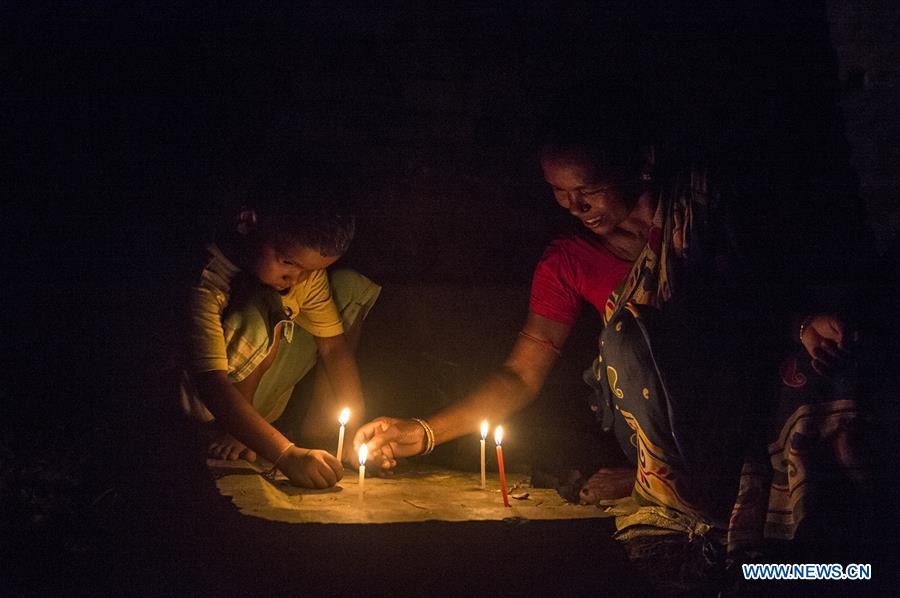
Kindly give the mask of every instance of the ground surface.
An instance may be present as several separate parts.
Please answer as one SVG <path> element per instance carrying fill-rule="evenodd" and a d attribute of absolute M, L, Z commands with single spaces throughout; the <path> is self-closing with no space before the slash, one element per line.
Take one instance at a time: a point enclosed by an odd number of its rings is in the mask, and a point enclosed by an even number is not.
<path fill-rule="evenodd" d="M 643 595 L 647 587 L 629 566 L 624 549 L 612 539 L 613 523 L 608 519 L 541 521 L 499 517 L 495 506 L 483 520 L 362 524 L 288 523 L 244 515 L 217 487 L 194 435 L 174 414 L 172 379 L 163 372 L 164 360 L 152 361 L 153 374 L 127 382 L 120 368 L 132 362 L 129 353 L 148 354 L 145 340 L 128 334 L 135 322 L 126 314 L 109 325 L 122 329 L 119 359 L 108 363 L 103 388 L 76 377 L 64 380 L 53 390 L 39 381 L 58 378 L 31 376 L 33 395 L 55 392 L 66 399 L 53 421 L 26 410 L 2 421 L 3 540 L 0 544 L 0 595 L 200 595 L 395 594 L 402 590 L 415 594 L 607 593 L 611 595 Z M 516 335 L 527 305 L 527 287 L 466 288 L 388 285 L 367 322 L 359 359 L 372 410 L 370 414 L 427 415 L 466 392 L 501 361 Z M 562 362 L 534 407 L 507 422 L 506 458 L 509 470 L 530 473 L 534 461 L 556 470 L 573 464 L 563 457 L 568 449 L 590 462 L 617 459 L 613 445 L 599 438 L 579 376 L 594 341 L 588 328 L 572 341 L 572 355 Z M 453 468 L 477 475 L 478 443 L 474 436 L 444 446 L 422 462 L 427 467 Z M 93 410 L 80 407 L 95 399 L 94 392 L 110 397 Z M 379 480 L 372 480 L 370 491 L 378 492 Z M 352 476 L 341 484 L 351 488 Z"/>
<path fill-rule="evenodd" d="M 33 394 L 56 393 L 67 399 L 54 420 L 18 412 L 0 421 L 4 541 L 0 542 L 0 595 L 173 595 L 184 596 L 368 594 L 557 595 L 656 596 L 664 589 L 690 590 L 698 555 L 696 544 L 676 542 L 627 547 L 613 540 L 614 523 L 609 519 L 539 521 L 497 516 L 493 505 L 486 520 L 434 521 L 421 507 L 434 510 L 443 497 L 418 495 L 401 508 L 429 520 L 403 523 L 290 523 L 246 515 L 218 488 L 193 431 L 183 426 L 171 410 L 173 391 L 165 376 L 150 377 L 147 383 L 113 387 L 121 379 L 112 361 L 103 387 L 72 377 L 51 387 L 32 375 Z M 527 288 L 466 288 L 389 285 L 368 321 L 359 358 L 374 414 L 425 415 L 460 396 L 501 361 L 515 337 L 527 300 Z M 528 473 L 593 467 L 619 459 L 615 446 L 600 434 L 585 404 L 579 369 L 590 360 L 594 340 L 590 319 L 582 322 L 540 399 L 529 409 L 505 423 L 509 436 L 504 442 L 509 471 Z M 880 596 L 896 574 L 890 533 L 858 539 L 871 550 L 849 552 L 854 561 L 872 560 L 877 579 L 870 584 L 752 585 L 733 595 L 748 596 L 815 594 Z M 463 476 L 477 476 L 478 444 L 474 434 L 416 461 L 423 467 L 461 471 Z M 120 402 L 99 403 L 101 412 L 83 408 L 94 392 L 120 397 Z M 817 562 L 815 549 L 786 555 L 778 562 Z M 707 578 L 700 595 L 716 595 Z M 887 505 L 883 519 L 886 530 L 893 523 Z M 352 494 L 352 473 L 341 485 Z M 134 321 L 123 317 L 121 327 L 131 331 Z M 377 494 L 382 481 L 372 480 L 370 491 Z M 288 488 L 289 502 L 303 493 Z M 137 336 L 122 348 L 135 350 Z"/>
<path fill-rule="evenodd" d="M 216 486 L 222 494 L 231 498 L 234 504 L 243 514 L 268 520 L 295 523 L 365 523 L 374 524 L 434 521 L 501 521 L 509 519 L 535 520 L 561 520 L 590 519 L 612 516 L 593 506 L 583 506 L 567 502 L 553 489 L 532 487 L 529 476 L 511 472 L 507 474 L 510 508 L 503 505 L 498 475 L 493 472 L 486 476 L 486 488 L 480 489 L 480 474 L 411 465 L 389 476 L 370 476 L 364 481 L 362 495 L 357 473 L 347 468 L 343 477 L 333 489 L 312 490 L 292 487 L 282 473 L 271 482 L 264 479 L 257 464 L 211 460 L 209 464 L 216 478 Z"/>

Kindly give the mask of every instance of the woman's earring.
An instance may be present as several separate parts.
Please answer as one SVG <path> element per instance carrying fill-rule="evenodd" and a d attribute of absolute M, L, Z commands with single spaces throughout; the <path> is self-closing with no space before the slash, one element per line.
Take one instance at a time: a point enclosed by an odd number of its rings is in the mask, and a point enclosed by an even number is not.
<path fill-rule="evenodd" d="M 641 180 L 647 182 L 651 181 L 653 178 L 652 173 L 649 172 L 649 171 L 645 171 L 641 173 Z"/>

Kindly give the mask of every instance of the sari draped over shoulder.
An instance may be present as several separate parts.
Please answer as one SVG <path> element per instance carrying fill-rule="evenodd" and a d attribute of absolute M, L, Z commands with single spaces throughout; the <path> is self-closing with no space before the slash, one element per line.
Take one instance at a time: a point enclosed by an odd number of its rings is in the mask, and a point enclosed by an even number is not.
<path fill-rule="evenodd" d="M 710 176 L 700 169 L 685 169 L 664 178 L 647 242 L 625 279 L 607 300 L 598 355 L 591 368 L 593 383 L 602 388 L 619 442 L 637 469 L 632 497 L 656 521 L 661 508 L 677 519 L 693 519 L 693 529 L 718 529 L 731 550 L 752 548 L 767 538 L 792 539 L 809 511 L 822 506 L 820 496 L 835 484 L 861 481 L 867 474 L 858 444 L 861 417 L 850 376 L 827 380 L 812 370 L 809 357 L 800 345 L 773 347 L 772 338 L 785 338 L 788 319 L 770 296 L 778 275 L 760 285 L 737 230 L 733 199 L 710 186 Z M 640 523 L 640 516 L 632 516 L 629 524 Z"/>

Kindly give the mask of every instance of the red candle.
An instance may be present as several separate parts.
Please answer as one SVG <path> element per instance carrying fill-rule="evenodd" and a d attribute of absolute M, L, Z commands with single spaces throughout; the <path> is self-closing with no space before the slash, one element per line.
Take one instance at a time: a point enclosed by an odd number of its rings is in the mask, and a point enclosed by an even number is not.
<path fill-rule="evenodd" d="M 503 430 L 501 426 L 497 426 L 495 430 L 495 438 L 501 489 L 504 505 L 506 507 L 510 507 L 508 496 L 503 458 L 501 445 L 503 434 Z"/>

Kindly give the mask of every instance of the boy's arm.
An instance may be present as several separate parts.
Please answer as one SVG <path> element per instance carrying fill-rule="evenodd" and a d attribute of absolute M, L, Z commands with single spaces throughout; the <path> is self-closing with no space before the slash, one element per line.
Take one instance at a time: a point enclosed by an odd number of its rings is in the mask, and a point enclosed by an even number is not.
<path fill-rule="evenodd" d="M 343 334 L 331 337 L 314 337 L 322 364 L 332 391 L 332 395 L 341 408 L 348 407 L 353 417 L 356 422 L 364 421 L 365 405 L 358 368 L 347 337 Z M 347 443 L 348 449 L 351 443 Z"/>
<path fill-rule="evenodd" d="M 294 483 L 305 487 L 324 488 L 332 486 L 343 476 L 343 468 L 333 456 L 324 451 L 311 450 L 295 446 L 277 430 L 262 418 L 247 399 L 232 384 L 224 371 L 213 371 L 197 375 L 197 385 L 201 400 L 206 404 L 226 431 L 271 462 L 278 462 L 278 468 Z"/>
<path fill-rule="evenodd" d="M 267 422 L 253 407 L 249 400 L 232 384 L 225 371 L 212 371 L 196 375 L 199 398 L 210 409 L 223 429 L 268 460 L 273 462 L 291 442 Z"/>

